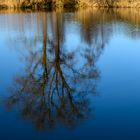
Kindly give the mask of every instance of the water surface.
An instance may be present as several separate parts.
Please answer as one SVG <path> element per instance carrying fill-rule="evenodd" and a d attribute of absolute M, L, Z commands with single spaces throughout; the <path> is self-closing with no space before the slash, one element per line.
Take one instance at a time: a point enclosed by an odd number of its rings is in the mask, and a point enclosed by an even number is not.
<path fill-rule="evenodd" d="M 67 140 L 72 139 L 87 140 L 133 140 L 131 139 L 139 140 L 140 136 L 139 132 L 140 128 L 140 61 L 140 12 L 134 9 L 99 9 L 88 9 L 76 11 L 55 11 L 49 12 L 45 11 L 29 12 L 6 12 L 1 11 L 0 16 L 0 80 L 0 139 L 36 139 L 34 140 L 45 139 L 55 140 L 58 139 Z"/>

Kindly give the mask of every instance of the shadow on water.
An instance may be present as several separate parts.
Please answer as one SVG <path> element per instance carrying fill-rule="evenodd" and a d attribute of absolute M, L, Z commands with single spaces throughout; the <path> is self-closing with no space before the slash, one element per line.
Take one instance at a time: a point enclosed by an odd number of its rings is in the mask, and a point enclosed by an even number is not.
<path fill-rule="evenodd" d="M 69 127 L 76 125 L 81 120 L 88 118 L 92 109 L 90 105 L 90 100 L 89 96 L 96 92 L 96 84 L 100 74 L 98 68 L 96 67 L 96 63 L 110 39 L 113 33 L 115 27 L 115 22 L 122 21 L 130 26 L 133 24 L 132 28 L 125 28 L 126 33 L 128 32 L 135 31 L 135 36 L 140 36 L 139 31 L 135 30 L 139 25 L 140 21 L 136 21 L 132 18 L 127 16 L 127 14 L 116 10 L 112 11 L 101 10 L 99 11 L 90 10 L 62 13 L 58 11 L 50 13 L 51 12 L 41 12 L 36 14 L 37 19 L 32 21 L 34 23 L 39 25 L 38 34 L 32 36 L 35 38 L 30 38 L 24 37 L 24 33 L 23 18 L 21 15 L 19 22 L 19 26 L 13 19 L 9 28 L 19 27 L 18 35 L 16 39 L 10 38 L 11 43 L 16 44 L 17 40 L 20 40 L 20 46 L 16 45 L 15 50 L 18 50 L 25 64 L 23 69 L 14 77 L 13 86 L 10 87 L 10 91 L 11 95 L 6 99 L 5 103 L 8 109 L 10 109 L 17 106 L 20 113 L 23 118 L 32 122 L 35 127 L 39 129 L 52 128 L 58 123 L 64 126 Z M 66 36 L 70 34 L 72 27 L 78 33 L 81 43 L 75 45 L 75 40 L 72 42 L 66 43 L 67 38 Z M 70 51 L 67 47 L 67 44 L 70 48 Z M 72 22 L 68 21 L 72 18 Z M 133 32 L 131 35 L 135 37 Z M 76 24 L 78 27 L 73 26 Z M 71 22 L 71 26 L 68 24 Z M 72 36 L 67 37 L 71 38 Z"/>

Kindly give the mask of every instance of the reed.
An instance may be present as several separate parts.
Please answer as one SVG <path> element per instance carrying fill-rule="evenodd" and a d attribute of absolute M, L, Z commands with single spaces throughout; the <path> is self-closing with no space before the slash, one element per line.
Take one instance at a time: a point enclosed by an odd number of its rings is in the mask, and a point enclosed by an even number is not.
<path fill-rule="evenodd" d="M 87 7 L 124 7 L 122 8 L 135 7 L 140 8 L 140 0 L 0 0 L 0 8 L 70 8 Z"/>

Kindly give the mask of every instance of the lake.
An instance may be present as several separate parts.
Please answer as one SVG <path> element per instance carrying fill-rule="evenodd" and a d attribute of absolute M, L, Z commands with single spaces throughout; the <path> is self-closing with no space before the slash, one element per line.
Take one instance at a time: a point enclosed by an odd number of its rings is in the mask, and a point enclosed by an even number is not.
<path fill-rule="evenodd" d="M 140 140 L 140 134 L 139 132 L 140 128 L 140 10 L 136 9 L 89 9 L 77 10 L 35 11 L 6 11 L 4 10 L 0 12 L 0 92 L 0 139 L 28 140 L 41 140 L 45 139 L 52 140 L 77 140 L 133 140 Z"/>

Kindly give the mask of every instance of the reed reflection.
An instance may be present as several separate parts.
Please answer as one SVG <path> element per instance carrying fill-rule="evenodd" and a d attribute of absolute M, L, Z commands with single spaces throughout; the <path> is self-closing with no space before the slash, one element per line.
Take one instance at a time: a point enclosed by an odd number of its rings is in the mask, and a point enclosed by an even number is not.
<path fill-rule="evenodd" d="M 11 96 L 6 100 L 6 104 L 8 108 L 15 107 L 13 106 L 18 105 L 18 109 L 22 117 L 26 119 L 31 121 L 36 128 L 40 129 L 51 128 L 55 126 L 56 124 L 60 124 L 66 127 L 71 127 L 77 124 L 81 120 L 86 119 L 89 115 L 91 110 L 90 106 L 89 95 L 95 93 L 96 85 L 97 78 L 99 77 L 99 73 L 97 69 L 95 64 L 96 56 L 96 52 L 94 47 L 88 46 L 79 53 L 79 51 L 67 51 L 63 45 L 64 39 L 64 25 L 63 18 L 58 11 L 51 16 L 49 22 L 52 23 L 48 25 L 48 20 L 49 16 L 45 13 L 42 14 L 42 31 L 43 35 L 42 42 L 42 47 L 29 47 L 25 46 L 27 53 L 24 54 L 24 59 L 26 64 L 24 67 L 24 72 L 15 76 L 13 85 L 11 88 Z M 51 30 L 52 37 L 49 36 L 48 30 Z M 30 44 L 35 44 L 34 42 Z"/>

